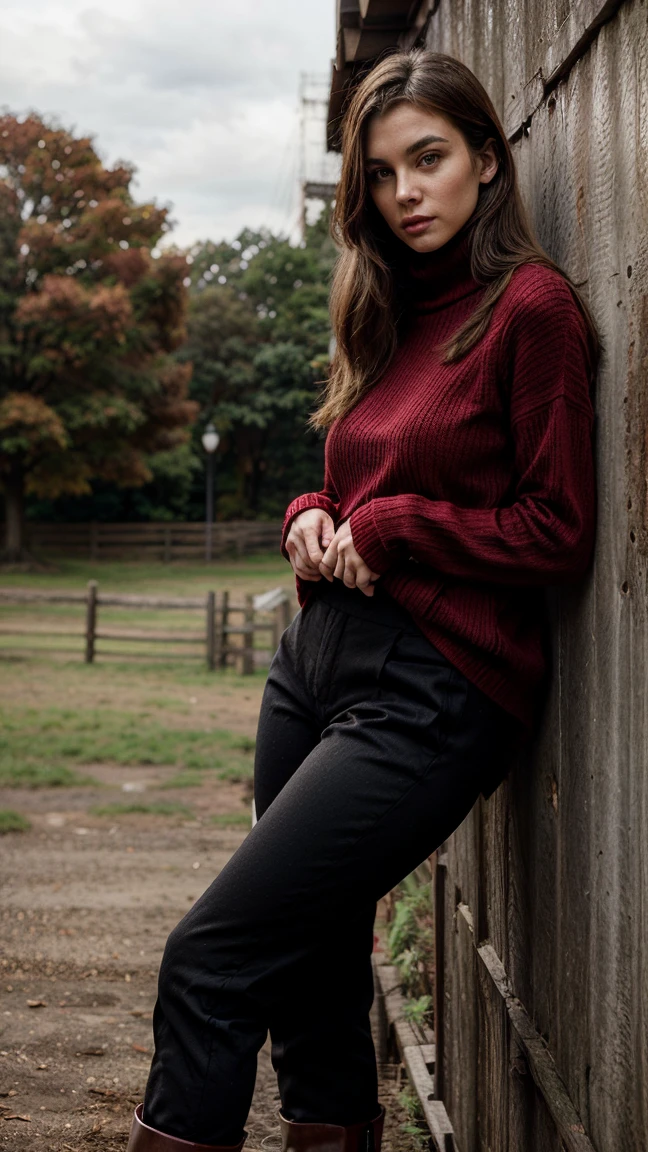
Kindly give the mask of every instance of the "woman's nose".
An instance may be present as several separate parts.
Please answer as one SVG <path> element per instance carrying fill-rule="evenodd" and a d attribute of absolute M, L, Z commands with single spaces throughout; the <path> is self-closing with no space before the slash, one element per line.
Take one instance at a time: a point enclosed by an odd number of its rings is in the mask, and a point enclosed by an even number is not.
<path fill-rule="evenodd" d="M 407 172 L 401 174 L 397 174 L 396 193 L 396 200 L 401 204 L 420 201 L 421 197 L 418 189 L 411 173 Z"/>

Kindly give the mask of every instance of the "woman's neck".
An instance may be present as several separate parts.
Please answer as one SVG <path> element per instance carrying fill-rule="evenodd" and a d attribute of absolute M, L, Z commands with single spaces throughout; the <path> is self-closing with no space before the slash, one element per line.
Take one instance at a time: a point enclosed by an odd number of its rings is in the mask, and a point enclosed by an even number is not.
<path fill-rule="evenodd" d="M 473 277 L 471 269 L 471 232 L 465 226 L 439 249 L 427 253 L 409 252 L 405 270 L 408 303 L 417 311 L 428 312 L 447 307 L 466 296 L 477 292 L 482 286 Z"/>

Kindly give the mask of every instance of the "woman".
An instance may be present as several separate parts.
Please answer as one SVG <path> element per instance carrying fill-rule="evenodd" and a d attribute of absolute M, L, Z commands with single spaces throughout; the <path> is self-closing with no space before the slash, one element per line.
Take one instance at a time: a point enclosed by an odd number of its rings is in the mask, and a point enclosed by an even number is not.
<path fill-rule="evenodd" d="M 383 1120 L 369 1020 L 373 992 L 370 960 L 376 902 L 453 832 L 481 793 L 490 795 L 537 720 L 547 664 L 541 587 L 582 578 L 591 558 L 595 520 L 590 389 L 597 354 L 594 327 L 574 288 L 533 239 L 519 200 L 511 152 L 492 104 L 472 72 L 450 57 L 415 50 L 381 61 L 357 88 L 346 115 L 335 227 L 341 250 L 332 291 L 332 319 L 337 345 L 328 388 L 313 423 L 327 429 L 325 487 L 295 500 L 287 511 L 282 548 L 296 574 L 301 611 L 287 629 L 270 669 L 259 722 L 255 783 L 258 822 L 230 862 L 171 935 L 163 960 L 154 1022 L 156 1049 L 144 1105 L 134 1120 L 130 1152 L 242 1146 L 259 1050 L 269 1029 L 281 1096 L 280 1124 L 284 1149 L 352 1152 L 379 1149 Z"/>

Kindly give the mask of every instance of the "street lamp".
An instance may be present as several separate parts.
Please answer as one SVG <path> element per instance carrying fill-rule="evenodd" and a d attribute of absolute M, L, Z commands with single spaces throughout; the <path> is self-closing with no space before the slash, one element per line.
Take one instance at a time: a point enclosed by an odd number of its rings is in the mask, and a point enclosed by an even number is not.
<path fill-rule="evenodd" d="M 212 543 L 214 508 L 214 456 L 220 442 L 220 438 L 211 421 L 206 427 L 202 437 L 202 443 L 207 456 L 206 491 L 206 527 L 205 558 L 208 563 L 212 561 Z"/>

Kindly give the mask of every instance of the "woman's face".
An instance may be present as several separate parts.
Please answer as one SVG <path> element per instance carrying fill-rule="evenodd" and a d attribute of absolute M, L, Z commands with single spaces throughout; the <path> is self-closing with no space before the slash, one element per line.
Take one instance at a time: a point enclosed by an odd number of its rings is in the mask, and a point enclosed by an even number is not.
<path fill-rule="evenodd" d="M 421 109 L 410 103 L 403 102 L 394 106 L 385 113 L 371 117 L 368 125 L 365 162 L 370 193 L 377 208 L 392 231 L 411 248 L 422 253 L 434 251 L 451 239 L 470 218 L 477 204 L 480 184 L 490 183 L 496 173 L 498 164 L 493 142 L 489 141 L 478 156 L 471 152 L 463 134 L 442 114 Z"/>

